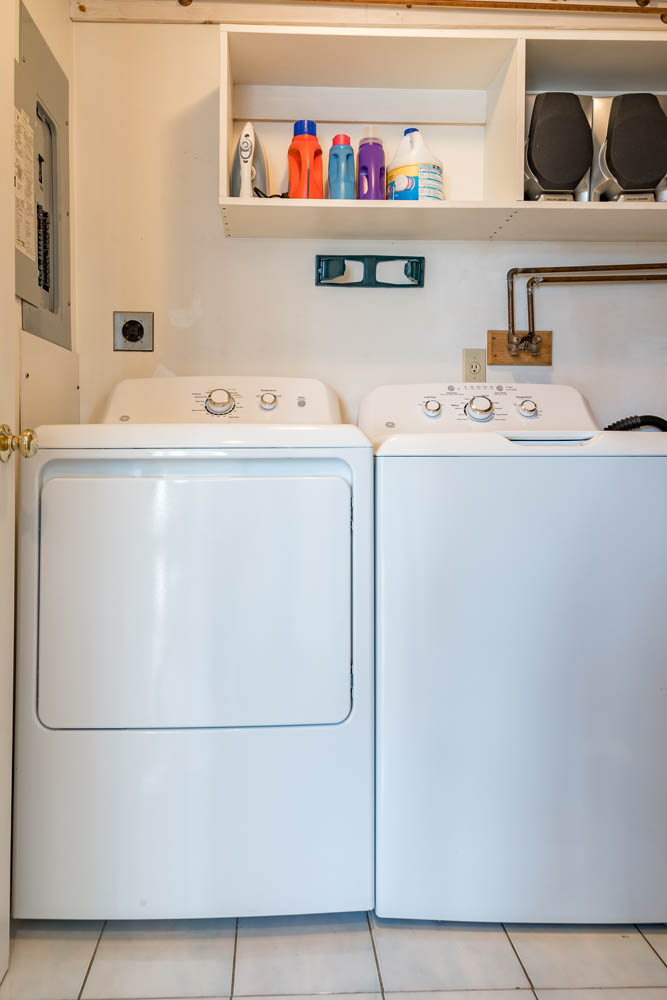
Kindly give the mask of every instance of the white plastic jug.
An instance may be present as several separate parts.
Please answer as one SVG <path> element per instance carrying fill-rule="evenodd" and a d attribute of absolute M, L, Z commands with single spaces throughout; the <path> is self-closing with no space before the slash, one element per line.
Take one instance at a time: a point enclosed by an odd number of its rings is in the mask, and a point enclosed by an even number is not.
<path fill-rule="evenodd" d="M 428 150 L 428 149 L 418 128 L 407 128 L 397 151 L 387 170 L 387 200 L 444 200 L 444 179 L 442 162 Z"/>

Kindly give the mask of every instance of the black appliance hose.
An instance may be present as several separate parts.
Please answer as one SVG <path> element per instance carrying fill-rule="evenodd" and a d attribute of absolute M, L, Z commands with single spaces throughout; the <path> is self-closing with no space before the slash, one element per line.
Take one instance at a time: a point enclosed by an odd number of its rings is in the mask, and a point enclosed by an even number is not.
<path fill-rule="evenodd" d="M 661 417 L 653 415 L 636 415 L 620 419 L 604 428 L 607 431 L 628 431 L 637 430 L 644 426 L 651 426 L 655 427 L 661 431 L 667 431 L 667 420 Z"/>

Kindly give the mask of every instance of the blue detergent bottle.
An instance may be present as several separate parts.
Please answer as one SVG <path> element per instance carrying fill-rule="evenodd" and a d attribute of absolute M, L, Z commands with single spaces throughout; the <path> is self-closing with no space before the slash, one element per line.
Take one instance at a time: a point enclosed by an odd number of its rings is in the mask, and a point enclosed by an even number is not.
<path fill-rule="evenodd" d="M 354 154 L 349 136 L 345 134 L 339 134 L 334 137 L 329 154 L 328 176 L 329 184 L 329 199 L 355 199 L 355 171 Z"/>

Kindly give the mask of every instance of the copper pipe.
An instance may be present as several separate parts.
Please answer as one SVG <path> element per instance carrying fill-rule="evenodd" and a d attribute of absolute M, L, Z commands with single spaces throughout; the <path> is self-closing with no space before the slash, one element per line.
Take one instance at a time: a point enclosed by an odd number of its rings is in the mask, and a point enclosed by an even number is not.
<path fill-rule="evenodd" d="M 667 269 L 667 263 L 643 264 L 578 265 L 574 266 L 511 268 L 507 273 L 508 325 L 508 349 L 510 354 L 515 355 L 522 349 L 529 349 L 534 340 L 529 333 L 527 337 L 521 340 L 515 331 L 514 282 L 516 276 L 521 275 L 585 273 L 647 271 Z"/>
<path fill-rule="evenodd" d="M 527 281 L 528 335 L 526 340 L 532 342 L 538 339 L 535 335 L 534 291 L 535 287 L 542 284 L 598 283 L 645 282 L 667 282 L 667 273 L 661 274 L 631 274 L 627 273 L 618 275 L 612 274 L 559 275 L 549 276 L 535 275 Z M 667 269 L 667 265 L 662 265 L 663 268 Z"/>

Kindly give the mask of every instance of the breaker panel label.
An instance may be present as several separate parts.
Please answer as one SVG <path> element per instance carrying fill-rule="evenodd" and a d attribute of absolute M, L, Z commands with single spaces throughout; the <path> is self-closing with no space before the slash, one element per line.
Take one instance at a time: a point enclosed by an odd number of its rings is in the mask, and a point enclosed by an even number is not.
<path fill-rule="evenodd" d="M 15 165 L 14 174 L 15 196 L 15 247 L 33 261 L 36 262 L 36 237 L 34 175 L 34 133 L 29 116 L 25 111 L 15 108 Z"/>

